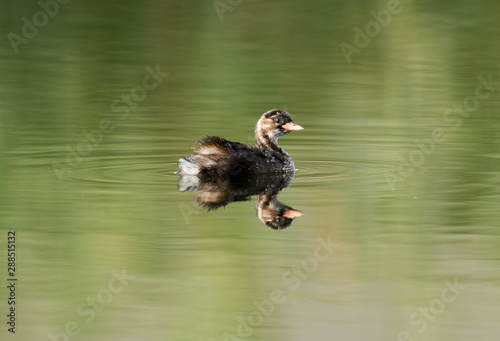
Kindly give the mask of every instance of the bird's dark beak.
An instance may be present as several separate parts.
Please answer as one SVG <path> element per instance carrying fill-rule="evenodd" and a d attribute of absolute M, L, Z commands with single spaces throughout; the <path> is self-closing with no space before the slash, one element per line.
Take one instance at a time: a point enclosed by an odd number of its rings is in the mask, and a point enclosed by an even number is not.
<path fill-rule="evenodd" d="M 288 122 L 282 126 L 283 128 L 284 129 L 288 131 L 294 131 L 303 130 L 304 128 L 302 126 L 298 125 L 293 122 Z"/>
<path fill-rule="evenodd" d="M 285 218 L 294 219 L 303 215 L 303 212 L 299 210 L 289 209 L 287 209 L 284 213 L 283 215 Z"/>

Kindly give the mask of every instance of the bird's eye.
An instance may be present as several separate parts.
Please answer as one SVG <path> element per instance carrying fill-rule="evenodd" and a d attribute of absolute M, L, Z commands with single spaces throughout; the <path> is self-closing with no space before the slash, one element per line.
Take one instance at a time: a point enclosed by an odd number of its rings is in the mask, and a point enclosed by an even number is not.
<path fill-rule="evenodd" d="M 282 219 L 280 218 L 282 217 L 277 217 L 276 220 L 277 223 L 280 223 Z"/>
<path fill-rule="evenodd" d="M 275 118 L 274 121 L 275 124 L 280 125 L 282 122 L 280 118 Z"/>

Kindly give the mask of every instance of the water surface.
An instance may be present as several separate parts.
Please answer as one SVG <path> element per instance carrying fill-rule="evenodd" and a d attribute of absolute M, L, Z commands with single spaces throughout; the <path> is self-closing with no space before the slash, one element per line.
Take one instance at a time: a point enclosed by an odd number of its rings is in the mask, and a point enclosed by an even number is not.
<path fill-rule="evenodd" d="M 242 2 L 220 18 L 211 2 L 68 2 L 15 54 L 7 36 L 11 32 L 22 34 L 23 17 L 30 19 L 41 9 L 35 1 L 20 5 L 5 0 L 0 22 L 1 85 L 0 90 L 0 218 L 4 248 L 8 230 L 18 231 L 18 314 L 16 338 L 24 340 L 63 340 L 69 322 L 75 340 L 399 340 L 494 340 L 498 339 L 500 182 L 499 63 L 499 4 L 494 1 L 439 3 L 428 1 L 402 2 L 403 9 L 348 62 L 338 46 L 343 42 L 354 45 L 355 27 L 364 28 L 373 18 L 369 12 L 387 9 L 387 2 Z M 304 212 L 287 230 L 271 230 L 256 217 L 256 197 L 208 212 L 193 201 L 194 193 L 179 191 L 176 160 L 191 153 L 193 142 L 206 135 L 218 135 L 234 141 L 253 143 L 253 127 L 262 113 L 273 108 L 287 110 L 304 129 L 281 138 L 279 143 L 293 158 L 298 169 L 291 184 L 279 193 L 279 201 Z M 141 91 L 149 68 L 167 73 L 153 90 Z M 121 282 L 123 291 L 112 293 L 110 288 L 118 288 L 116 272 L 133 278 Z M 483 85 L 491 76 L 493 90 Z"/>

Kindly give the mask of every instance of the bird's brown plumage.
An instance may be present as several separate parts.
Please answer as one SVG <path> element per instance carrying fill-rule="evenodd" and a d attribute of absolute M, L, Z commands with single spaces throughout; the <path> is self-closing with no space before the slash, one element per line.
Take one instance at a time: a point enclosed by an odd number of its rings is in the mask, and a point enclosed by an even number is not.
<path fill-rule="evenodd" d="M 293 172 L 295 168 L 291 158 L 277 143 L 277 139 L 293 130 L 299 130 L 303 128 L 294 124 L 289 114 L 283 111 L 273 109 L 263 114 L 257 124 L 255 130 L 257 145 L 253 146 L 227 140 L 221 137 L 211 136 L 206 137 L 198 142 L 193 149 L 197 154 L 190 157 L 179 159 L 180 174 L 186 174 L 204 176 L 219 176 L 240 177 L 252 174 L 260 174 L 274 172 Z"/>

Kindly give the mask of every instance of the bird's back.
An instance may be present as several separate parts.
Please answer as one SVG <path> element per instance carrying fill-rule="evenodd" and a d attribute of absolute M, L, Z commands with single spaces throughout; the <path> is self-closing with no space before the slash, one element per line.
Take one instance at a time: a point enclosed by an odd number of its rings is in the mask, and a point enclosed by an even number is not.
<path fill-rule="evenodd" d="M 251 146 L 236 142 L 229 141 L 221 137 L 212 136 L 208 136 L 197 143 L 193 150 L 198 154 L 179 160 L 180 174 L 186 174 L 211 176 L 211 175 L 235 177 L 243 177 L 255 174 L 278 172 L 285 172 L 294 171 L 294 167 L 293 162 L 289 155 L 283 151 L 279 152 L 272 150 L 264 150 L 256 146 Z"/>

